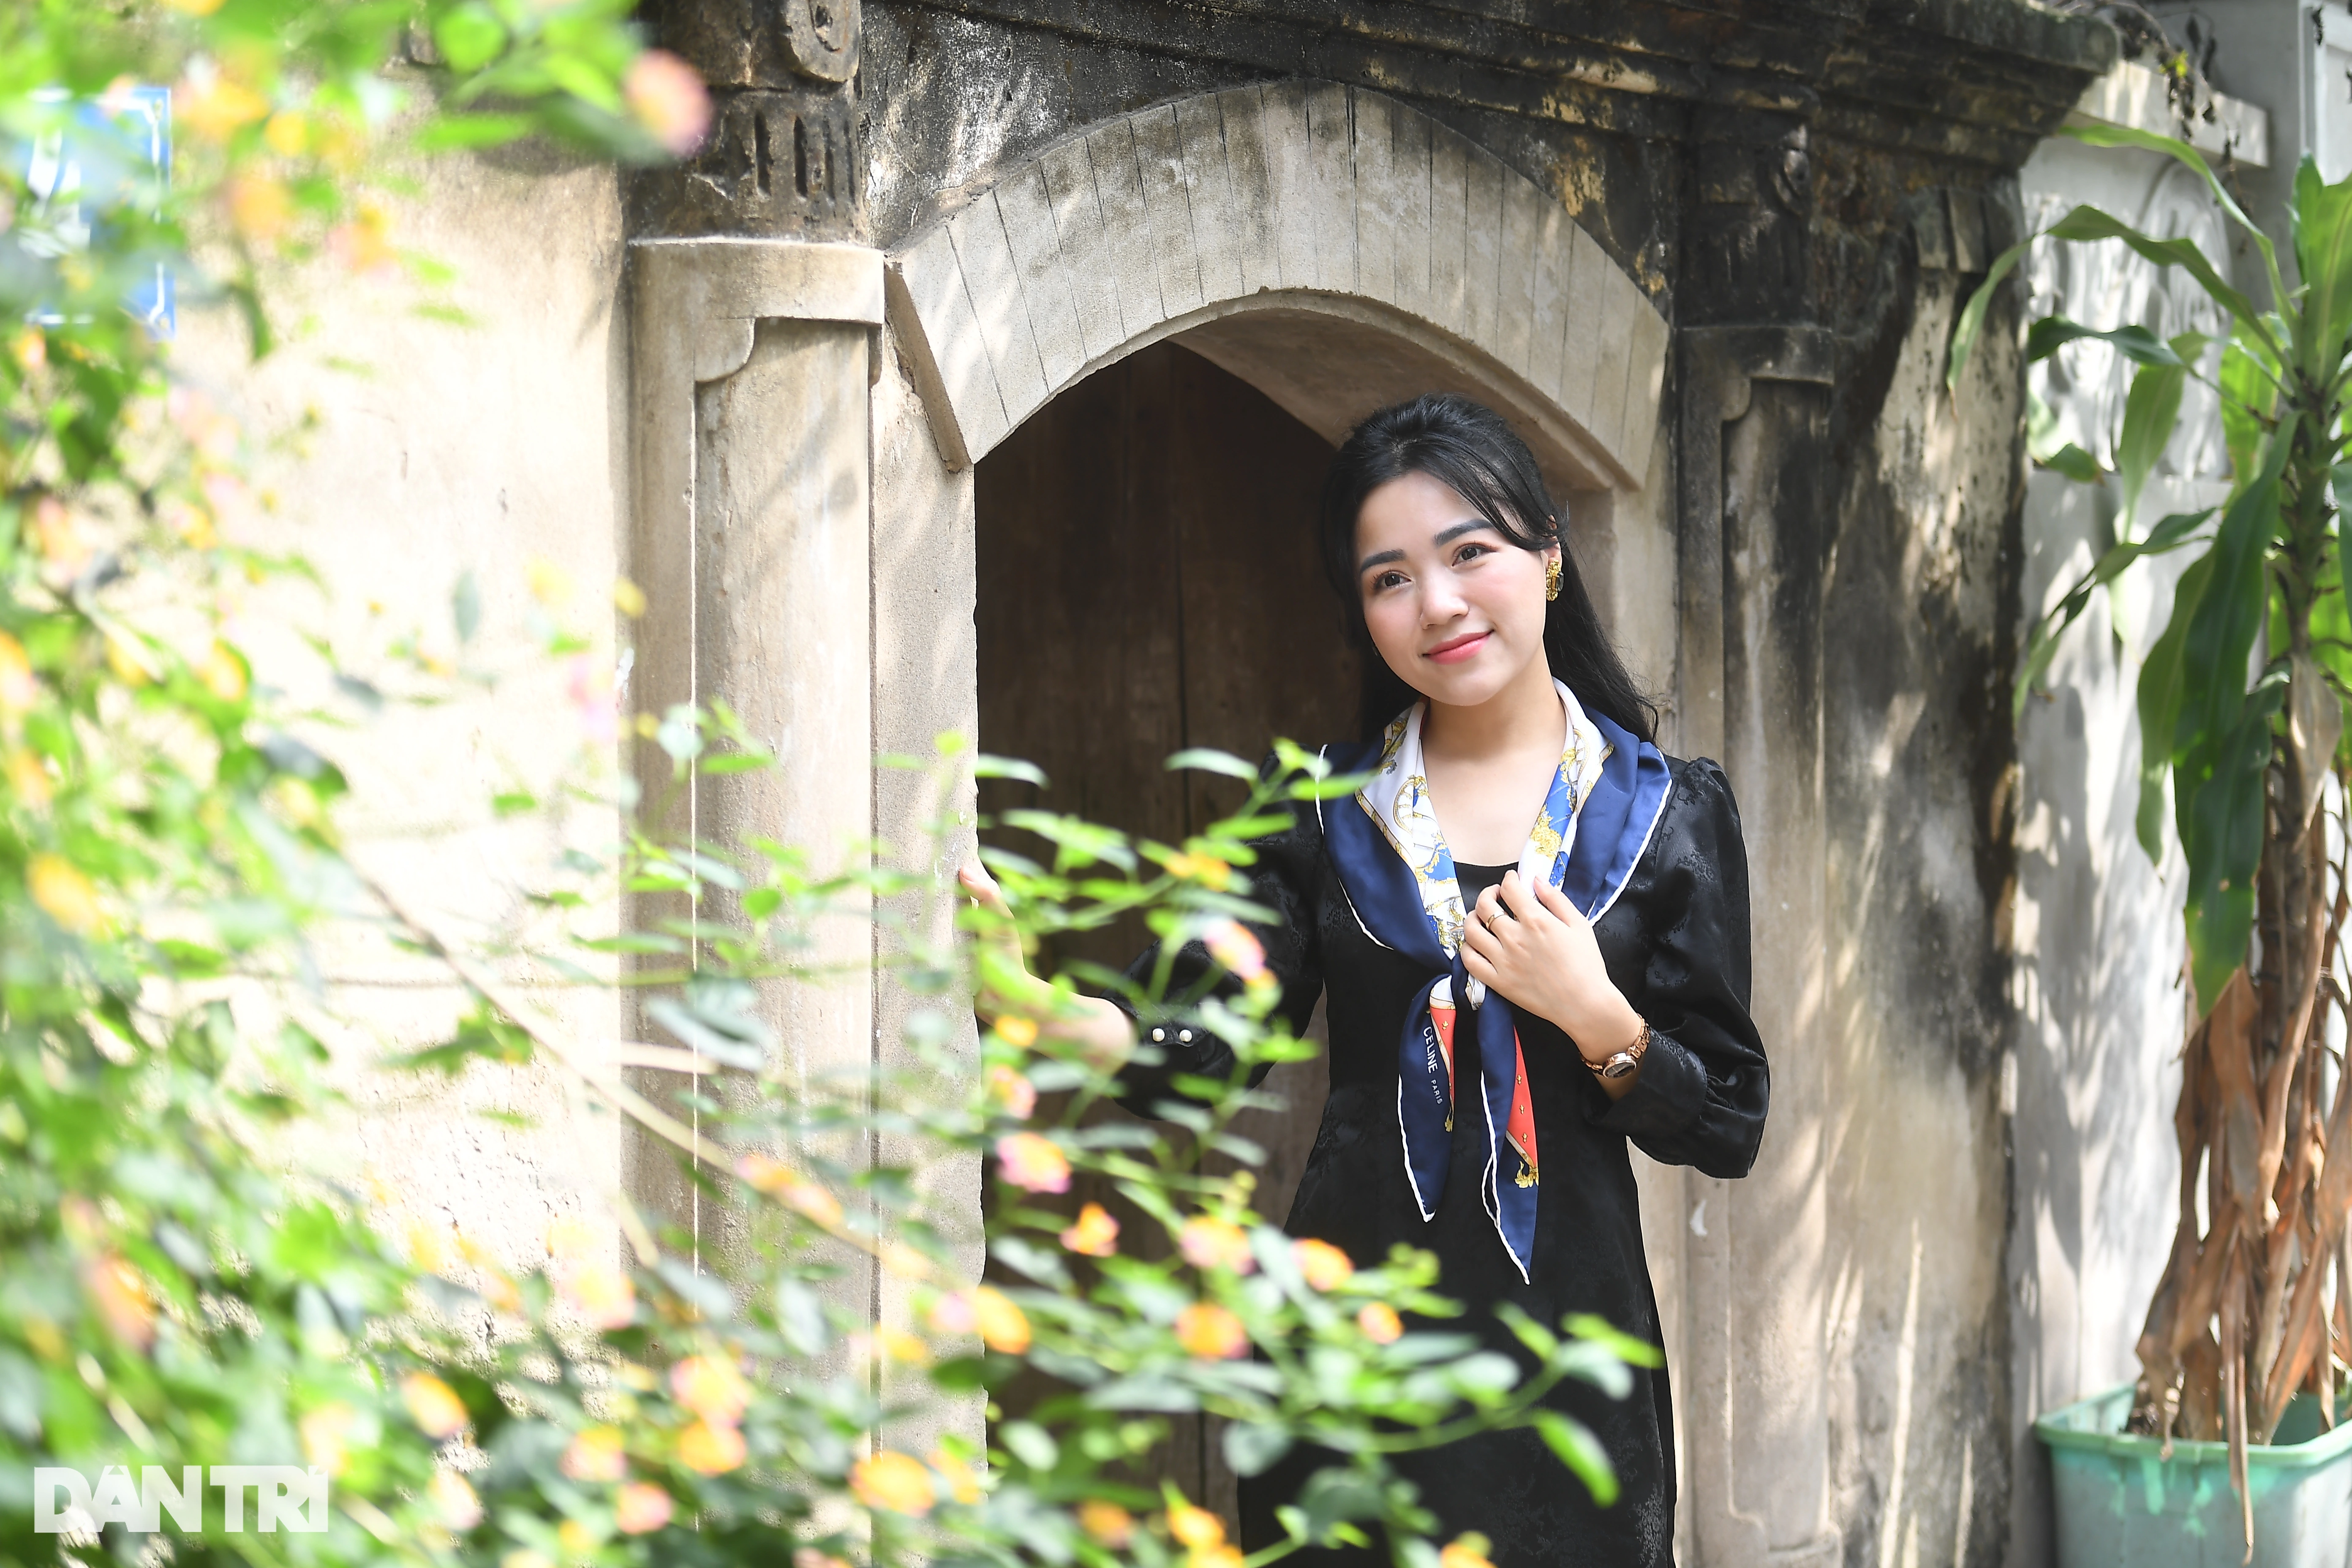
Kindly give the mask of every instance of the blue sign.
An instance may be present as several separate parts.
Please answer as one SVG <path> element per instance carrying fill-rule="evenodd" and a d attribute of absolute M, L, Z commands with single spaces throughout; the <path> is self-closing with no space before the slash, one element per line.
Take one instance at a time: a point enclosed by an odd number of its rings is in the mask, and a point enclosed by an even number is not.
<path fill-rule="evenodd" d="M 36 139 L 24 170 L 31 210 L 19 216 L 16 239 L 28 252 L 51 258 L 88 251 L 95 226 L 105 223 L 107 211 L 141 200 L 160 199 L 171 178 L 171 95 L 167 88 L 144 86 L 113 89 L 100 99 L 79 100 L 66 124 Z M 124 306 L 158 338 L 173 337 L 176 326 L 174 278 L 168 263 L 159 259 L 131 288 Z M 65 319 L 54 310 L 35 310 L 31 321 L 55 325 Z M 65 101 L 60 92 L 48 101 Z"/>

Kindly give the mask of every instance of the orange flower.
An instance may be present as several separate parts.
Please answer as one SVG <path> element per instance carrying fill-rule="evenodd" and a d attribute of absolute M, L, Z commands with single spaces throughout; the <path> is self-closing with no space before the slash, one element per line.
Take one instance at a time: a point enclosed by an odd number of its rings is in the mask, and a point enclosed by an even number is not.
<path fill-rule="evenodd" d="M 661 48 L 646 49 L 633 61 L 624 78 L 623 94 L 631 113 L 673 157 L 688 157 L 701 148 L 713 115 L 709 92 L 700 76 L 680 58 Z"/>
<path fill-rule="evenodd" d="M 1184 879 L 1199 881 L 1211 887 L 1222 889 L 1228 884 L 1232 868 L 1227 862 L 1216 857 L 1181 852 L 1169 857 L 1164 865 L 1170 874 Z"/>
<path fill-rule="evenodd" d="M 983 1342 L 991 1349 L 1007 1354 L 1021 1354 L 1028 1349 L 1033 1336 L 1030 1325 L 1020 1306 L 994 1288 L 984 1285 L 975 1288 L 971 1296 L 973 1322 Z"/>
<path fill-rule="evenodd" d="M 1026 1121 L 1034 1111 L 1036 1100 L 1035 1089 L 1027 1078 L 1008 1067 L 999 1064 L 988 1068 L 987 1080 L 989 1096 L 1005 1113 L 1016 1120 Z"/>
<path fill-rule="evenodd" d="M 27 374 L 37 374 L 47 366 L 46 336 L 38 327 L 26 326 L 11 339 L 9 344 L 10 353 Z"/>
<path fill-rule="evenodd" d="M 1292 1247 L 1293 1258 L 1308 1285 L 1316 1290 L 1327 1292 L 1337 1289 L 1353 1277 L 1354 1266 L 1348 1254 L 1340 1248 L 1320 1239 L 1307 1237 L 1295 1241 Z"/>
<path fill-rule="evenodd" d="M 678 1460 L 688 1468 L 707 1476 L 729 1472 L 741 1465 L 747 1457 L 747 1445 L 739 1429 L 731 1425 L 715 1425 L 699 1419 L 682 1430 L 678 1441 Z"/>
<path fill-rule="evenodd" d="M 1197 1302 L 1183 1309 L 1176 1321 L 1175 1331 L 1180 1344 L 1192 1356 L 1205 1360 L 1233 1359 L 1246 1352 L 1250 1342 L 1239 1318 L 1223 1306 L 1213 1302 Z"/>
<path fill-rule="evenodd" d="M 1229 1543 L 1221 1544 L 1190 1552 L 1187 1560 L 1189 1568 L 1244 1568 L 1245 1560 L 1238 1548 Z"/>
<path fill-rule="evenodd" d="M 1003 1178 L 1011 1183 L 1028 1191 L 1058 1194 L 1068 1191 L 1071 1171 L 1066 1156 L 1051 1140 L 1034 1132 L 1016 1132 L 999 1139 L 994 1149 Z"/>
<path fill-rule="evenodd" d="M 283 184 L 265 176 L 247 174 L 229 181 L 225 195 L 231 222 L 239 233 L 250 240 L 268 242 L 286 230 L 292 217 L 293 205 L 290 195 Z"/>
<path fill-rule="evenodd" d="M 52 851 L 34 855 L 27 868 L 27 887 L 33 900 L 60 926 L 77 934 L 91 935 L 100 931 L 106 923 L 95 883 L 70 862 Z"/>
<path fill-rule="evenodd" d="M 83 1282 L 105 1323 L 115 1337 L 143 1352 L 152 1341 L 155 1311 L 142 1277 L 128 1260 L 111 1254 L 89 1259 L 83 1267 Z"/>
<path fill-rule="evenodd" d="M 930 1467 L 944 1483 L 950 1496 L 960 1504 L 970 1505 L 980 1501 L 982 1489 L 971 1466 L 943 1449 L 936 1449 L 929 1457 Z"/>
<path fill-rule="evenodd" d="M 1476 1532 L 1467 1532 L 1445 1546 L 1440 1553 L 1440 1568 L 1494 1568 L 1487 1554 L 1491 1549 L 1487 1537 Z"/>
<path fill-rule="evenodd" d="M 631 1482 L 621 1487 L 615 1498 L 615 1525 L 625 1534 L 644 1534 L 660 1529 L 670 1521 L 674 1505 L 668 1494 L 658 1487 L 645 1482 Z"/>
<path fill-rule="evenodd" d="M 353 273 L 364 276 L 389 270 L 397 255 L 390 242 L 390 217 L 380 205 L 362 205 L 352 220 L 335 227 L 328 237 L 329 250 Z"/>
<path fill-rule="evenodd" d="M 585 1428 L 576 1435 L 559 1463 L 562 1474 L 572 1479 L 590 1482 L 608 1482 L 621 1479 L 626 1469 L 623 1433 L 615 1426 L 600 1426 Z"/>
<path fill-rule="evenodd" d="M 437 1468 L 426 1489 L 427 1496 L 446 1526 L 457 1531 L 471 1531 L 483 1519 L 483 1508 L 476 1492 L 465 1477 L 453 1470 Z"/>
<path fill-rule="evenodd" d="M 838 1227 L 844 1214 L 840 1204 L 828 1190 L 799 1174 L 782 1162 L 757 1152 L 744 1155 L 737 1162 L 736 1173 L 761 1193 L 772 1196 L 825 1229 Z"/>
<path fill-rule="evenodd" d="M 1368 1302 L 1358 1313 L 1357 1321 L 1361 1332 L 1376 1342 L 1384 1344 L 1395 1342 L 1403 1332 L 1402 1321 L 1395 1310 L 1385 1302 Z"/>
<path fill-rule="evenodd" d="M 1089 1500 L 1082 1504 L 1078 1511 L 1079 1523 L 1087 1535 L 1107 1548 L 1118 1551 L 1127 1547 L 1132 1538 L 1133 1518 L 1128 1510 L 1115 1503 L 1101 1500 Z"/>
<path fill-rule="evenodd" d="M 857 1460 L 849 1479 L 854 1495 L 869 1509 L 919 1516 L 928 1512 L 937 1500 L 932 1474 L 919 1461 L 903 1453 L 887 1450 Z"/>
<path fill-rule="evenodd" d="M 1227 1221 L 1202 1215 L 1186 1222 L 1179 1235 L 1179 1249 L 1188 1263 L 1201 1269 L 1223 1268 L 1245 1275 L 1255 1268 L 1245 1231 Z"/>
<path fill-rule="evenodd" d="M 1213 1511 L 1179 1501 L 1169 1509 L 1167 1518 L 1169 1532 L 1177 1542 L 1192 1550 L 1200 1551 L 1222 1545 L 1226 1542 L 1226 1532 L 1222 1518 Z"/>
<path fill-rule="evenodd" d="M 750 1398 L 750 1387 L 735 1366 L 719 1356 L 704 1355 L 683 1359 L 671 1369 L 671 1388 L 678 1403 L 706 1421 L 730 1426 L 740 1421 Z"/>
<path fill-rule="evenodd" d="M 1062 1246 L 1073 1252 L 1087 1257 L 1107 1258 L 1116 1254 L 1119 1225 L 1099 1204 L 1088 1203 L 1083 1206 L 1075 1223 L 1060 1233 Z"/>
<path fill-rule="evenodd" d="M 402 1398 L 412 1418 L 420 1430 L 436 1440 L 447 1437 L 466 1426 L 470 1419 L 461 1400 L 445 1381 L 426 1373 L 413 1373 L 402 1381 Z"/>

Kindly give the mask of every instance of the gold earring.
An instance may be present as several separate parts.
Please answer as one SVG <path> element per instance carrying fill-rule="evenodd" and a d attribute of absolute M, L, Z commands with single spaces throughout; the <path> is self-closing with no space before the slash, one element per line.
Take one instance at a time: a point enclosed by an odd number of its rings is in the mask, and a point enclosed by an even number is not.
<path fill-rule="evenodd" d="M 1556 556 L 1548 562 L 1546 578 L 1546 601 L 1557 601 L 1561 592 L 1562 566 L 1560 559 Z"/>

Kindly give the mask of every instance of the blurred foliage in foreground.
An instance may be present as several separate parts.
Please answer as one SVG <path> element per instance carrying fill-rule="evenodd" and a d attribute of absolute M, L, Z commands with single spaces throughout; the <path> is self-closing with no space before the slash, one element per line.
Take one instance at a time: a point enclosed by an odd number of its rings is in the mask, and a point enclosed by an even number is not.
<path fill-rule="evenodd" d="M 1496 1424 L 1533 1424 L 1597 1493 L 1613 1486 L 1589 1433 L 1536 1403 L 1562 1376 L 1622 1388 L 1622 1360 L 1654 1355 L 1596 1324 L 1517 1324 L 1534 1372 L 1423 1324 L 1447 1317 L 1427 1258 L 1402 1254 L 1372 1270 L 1260 1223 L 1241 1183 L 1199 1164 L 1253 1097 L 1240 1083 L 1184 1083 L 1169 1123 L 1079 1127 L 1111 1080 L 1056 1046 L 1049 1019 L 1005 1018 L 972 1050 L 973 947 L 942 920 L 887 924 L 888 981 L 919 994 L 905 1076 L 780 1090 L 757 988 L 811 984 L 806 931 L 837 908 L 896 910 L 935 894 L 859 860 L 823 876 L 805 855 L 630 837 L 608 863 L 568 853 L 533 890 L 541 908 L 608 925 L 539 967 L 588 984 L 622 952 L 670 1045 L 570 1039 L 510 981 L 517 952 L 468 951 L 370 879 L 340 845 L 333 715 L 296 710 L 241 644 L 236 611 L 249 586 L 309 568 L 251 548 L 250 433 L 173 367 L 163 309 L 240 310 L 257 358 L 273 351 L 266 285 L 288 263 L 344 268 L 353 287 L 442 275 L 398 243 L 389 169 L 408 156 L 540 135 L 628 161 L 690 151 L 710 113 L 692 71 L 637 39 L 619 2 L 229 0 L 109 7 L 45 0 L 0 17 L 0 1563 L 497 1561 L 504 1567 L 734 1561 L 1238 1563 L 1217 1515 L 1142 1483 L 1173 1413 L 1224 1415 L 1231 1463 L 1253 1472 L 1304 1441 L 1333 1455 L 1289 1518 L 1295 1543 L 1385 1535 L 1401 1563 L 1476 1568 L 1475 1537 L 1440 1547 L 1385 1456 Z M 720 1279 L 629 1209 L 551 1234 L 545 1267 L 520 1277 L 432 1232 L 395 1237 L 380 1201 L 292 1164 L 289 1152 L 341 1112 L 318 1032 L 317 948 L 356 927 L 391 938 L 471 999 L 444 1042 L 382 1070 L 464 1073 L 475 1059 L 551 1062 L 689 1161 L 707 1199 L 756 1215 L 757 1246 Z M 1140 909 L 1165 936 L 1211 941 L 1234 981 L 1220 995 L 1162 999 L 1232 1040 L 1242 1064 L 1297 1057 L 1246 928 L 1248 839 L 1288 797 L 1334 788 L 1297 758 L 1233 820 L 1175 849 L 1044 817 L 1057 863 L 1000 866 L 1024 933 Z M 313 1465 L 332 1479 L 323 1531 L 232 1531 L 209 1489 L 200 1527 L 145 1523 L 105 1466 Z M 927 1212 L 914 1172 L 960 1156 L 1000 1184 L 989 1246 L 1020 1287 L 985 1286 L 958 1272 L 954 1217 Z M 1074 1168 L 1100 1171 L 1174 1240 L 1165 1261 L 1130 1257 L 1108 1214 L 1048 1216 L 1025 1199 L 1066 1188 Z M 688 773 L 766 765 L 723 714 L 675 711 L 646 735 Z M 574 660 L 585 778 L 608 777 L 616 716 L 584 638 L 540 618 L 543 651 Z M 1067 1391 L 978 1440 L 977 1399 L 1025 1363 Z M 839 1286 L 861 1253 L 908 1284 L 913 1315 L 880 1327 Z M 95 1485 L 67 1533 L 36 1533 L 34 1468 L 73 1467 Z M 624 889 L 672 900 L 675 920 L 616 938 L 608 924 Z M 352 710 L 398 714 L 365 679 L 343 676 Z M 481 598 L 466 584 L 454 601 L 458 638 L 475 635 Z M 659 1074 L 676 1094 L 633 1093 L 615 1062 Z M 939 766 L 950 795 L 971 763 L 951 750 Z M 1066 1113 L 1043 1123 L 1036 1097 L 1066 1090 Z M 887 1140 L 902 1166 L 858 1157 Z"/>

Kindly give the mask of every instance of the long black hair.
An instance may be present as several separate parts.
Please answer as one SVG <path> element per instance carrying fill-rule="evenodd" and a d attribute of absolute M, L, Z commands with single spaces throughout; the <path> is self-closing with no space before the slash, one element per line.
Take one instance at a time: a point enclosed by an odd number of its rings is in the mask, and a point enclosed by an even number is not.
<path fill-rule="evenodd" d="M 1370 741 L 1420 694 L 1390 668 L 1369 638 L 1357 569 L 1357 522 L 1365 500 L 1376 488 L 1411 473 L 1423 473 L 1447 486 L 1518 547 L 1533 552 L 1557 542 L 1562 545 L 1560 593 L 1547 607 L 1543 643 L 1550 671 L 1574 692 L 1580 702 L 1645 741 L 1654 740 L 1657 709 L 1638 689 L 1601 628 L 1564 538 L 1558 512 L 1528 447 L 1503 417 L 1479 403 L 1454 394 L 1436 393 L 1380 409 L 1358 425 L 1337 452 L 1327 476 L 1319 512 L 1319 536 L 1327 574 L 1341 602 L 1350 640 L 1363 652 L 1362 733 Z"/>

